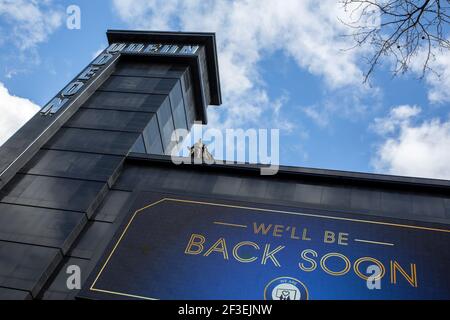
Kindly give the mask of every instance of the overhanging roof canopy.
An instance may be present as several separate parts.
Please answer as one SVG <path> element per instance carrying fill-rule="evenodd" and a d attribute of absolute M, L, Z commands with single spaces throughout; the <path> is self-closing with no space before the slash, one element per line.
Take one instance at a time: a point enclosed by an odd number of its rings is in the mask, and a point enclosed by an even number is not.
<path fill-rule="evenodd" d="M 209 81 L 211 100 L 211 104 L 216 105 L 222 104 L 218 64 L 216 42 L 215 37 L 215 33 L 209 33 L 177 32 L 145 31 L 113 30 L 107 30 L 107 36 L 109 44 L 121 42 L 152 42 L 166 44 L 173 43 L 191 45 L 201 45 L 205 47 Z"/>

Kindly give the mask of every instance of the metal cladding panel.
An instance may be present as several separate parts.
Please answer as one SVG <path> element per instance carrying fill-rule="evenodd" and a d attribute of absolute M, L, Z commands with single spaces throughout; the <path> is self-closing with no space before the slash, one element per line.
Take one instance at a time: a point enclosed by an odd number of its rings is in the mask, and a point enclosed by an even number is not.
<path fill-rule="evenodd" d="M 8 242 L 0 241 L 0 287 L 14 288 L 21 290 L 29 291 L 34 298 L 41 289 L 62 258 L 61 253 L 59 249 L 30 245 Z"/>
<path fill-rule="evenodd" d="M 214 180 L 214 184 L 211 185 L 211 193 L 218 195 L 226 195 L 233 196 L 246 195 L 249 191 L 249 189 L 245 189 L 244 193 L 239 192 L 244 179 L 222 174 L 218 174 Z"/>
<path fill-rule="evenodd" d="M 115 230 L 113 223 L 93 221 L 89 223 L 85 230 L 78 241 L 74 245 L 74 246 L 69 255 L 73 257 L 85 259 L 91 259 L 98 253 L 103 251 L 109 242 L 109 239 L 112 237 Z"/>
<path fill-rule="evenodd" d="M 269 183 L 268 181 L 260 181 L 262 180 L 255 181 L 255 179 L 250 177 L 249 179 L 243 179 L 238 190 L 239 195 L 241 193 L 245 194 L 252 193 L 255 197 L 259 197 L 263 198 L 266 196 L 267 190 Z"/>
<path fill-rule="evenodd" d="M 111 179 L 121 167 L 123 161 L 123 157 L 109 155 L 74 152 L 69 151 L 49 150 L 40 150 L 36 155 L 20 172 L 36 175 L 40 175 L 57 177 L 81 179 L 101 181 L 112 183 Z"/>
<path fill-rule="evenodd" d="M 143 136 L 141 135 L 140 135 L 133 146 L 132 147 L 130 151 L 132 152 L 143 153 L 143 154 L 147 153 L 146 148 L 144 142 Z"/>
<path fill-rule="evenodd" d="M 190 129 L 194 122 L 198 120 L 197 118 L 195 106 L 194 89 L 190 72 L 186 72 L 181 79 L 181 83 L 184 100 L 185 109 L 188 127 Z"/>
<path fill-rule="evenodd" d="M 173 87 L 176 83 L 178 79 L 166 78 L 152 78 L 117 76 L 111 76 L 105 83 L 101 88 L 101 90 L 108 91 L 115 91 L 136 93 L 153 94 L 168 94 Z"/>
<path fill-rule="evenodd" d="M 294 198 L 295 190 L 295 189 L 289 186 L 293 183 L 291 183 L 286 181 L 280 181 L 278 178 L 270 183 L 268 183 L 265 195 L 265 198 L 270 199 L 287 200 Z"/>
<path fill-rule="evenodd" d="M 0 203 L 0 240 L 59 248 L 65 253 L 67 251 L 86 223 L 87 219 L 85 214 L 77 212 L 65 211 L 61 211 L 43 208 L 31 207 Z"/>
<path fill-rule="evenodd" d="M 202 81 L 204 85 L 204 90 L 206 101 L 210 102 L 211 101 L 211 97 L 210 82 L 208 76 L 207 60 L 205 50 L 204 48 L 200 48 L 199 52 L 200 62 L 199 67 Z"/>
<path fill-rule="evenodd" d="M 170 151 L 173 145 L 172 140 L 172 134 L 175 129 L 174 124 L 174 120 L 172 115 L 171 106 L 168 98 L 161 106 L 158 110 L 157 115 L 158 122 L 161 136 L 163 145 L 164 152 L 169 155 L 168 151 Z"/>
<path fill-rule="evenodd" d="M 28 300 L 32 299 L 32 298 L 29 292 L 25 291 L 12 289 L 4 288 L 0 288 L 0 300 Z"/>
<path fill-rule="evenodd" d="M 450 198 L 448 198 L 444 200 L 445 202 L 446 214 L 446 218 L 449 219 L 450 219 Z M 427 213 L 429 212 L 427 209 Z"/>
<path fill-rule="evenodd" d="M 114 223 L 119 217 L 119 216 L 123 215 L 127 208 L 128 208 L 132 193 L 124 191 L 111 190 L 107 195 L 102 203 L 99 207 L 93 219 L 96 221 Z"/>
<path fill-rule="evenodd" d="M 67 127 L 72 127 L 90 129 L 104 130 L 121 131 L 136 132 L 141 133 L 146 126 L 153 115 L 150 113 L 109 110 L 86 109 L 81 109 L 64 125 Z"/>
<path fill-rule="evenodd" d="M 252 201 L 259 201 L 282 204 L 287 203 L 294 206 L 312 208 L 320 208 L 396 218 L 413 219 L 434 222 L 450 222 L 450 216 L 448 206 L 450 195 L 443 195 L 387 189 L 360 187 L 355 187 L 347 184 L 343 186 L 338 184 L 299 182 L 294 179 L 285 179 L 274 177 L 255 176 L 236 173 L 211 170 L 204 172 L 200 170 L 179 167 L 163 166 L 148 167 L 141 165 L 128 164 L 114 186 L 116 188 L 129 191 L 162 189 L 177 192 L 188 190 L 193 193 Z"/>
<path fill-rule="evenodd" d="M 74 128 L 63 128 L 46 144 L 45 148 L 49 149 L 60 150 L 86 152 L 114 155 L 126 155 L 138 137 L 138 133 L 117 132 Z"/>
<path fill-rule="evenodd" d="M 160 128 L 157 117 L 153 117 L 149 124 L 145 129 L 142 135 L 143 144 L 146 151 L 144 152 L 151 154 L 164 154 L 164 151 L 162 141 Z"/>
<path fill-rule="evenodd" d="M 128 76 L 150 77 L 165 78 L 174 78 L 178 79 L 183 75 L 185 71 L 188 66 L 184 64 L 157 63 L 149 63 L 123 60 L 117 67 L 114 73 L 115 75 Z"/>
<path fill-rule="evenodd" d="M 13 180 L 1 191 L 1 202 L 7 203 L 57 209 L 84 212 L 88 214 L 88 216 L 92 214 L 92 210 L 98 205 L 98 201 L 106 191 L 107 186 L 105 183 L 52 177 L 27 175 L 17 174 Z"/>
<path fill-rule="evenodd" d="M 147 174 L 144 173 L 147 179 L 139 178 L 143 170 L 140 166 L 126 166 L 126 173 L 122 172 L 122 173 L 114 185 L 114 189 L 130 192 L 136 189 L 140 188 L 140 184 L 149 185 L 153 185 L 155 186 L 160 185 L 158 180 L 161 174 L 165 174 L 169 171 L 162 168 L 161 169 L 155 168 L 148 168 Z"/>
<path fill-rule="evenodd" d="M 322 199 L 323 186 L 319 185 L 311 184 L 296 183 L 295 186 L 295 192 L 293 198 L 290 200 L 294 199 L 299 202 L 313 204 L 320 204 Z"/>
<path fill-rule="evenodd" d="M 437 197 L 433 195 L 425 195 L 417 194 L 412 197 L 412 216 L 427 216 L 431 217 L 435 216 L 443 218 L 450 218 L 450 210 L 446 210 L 446 202 L 449 202 L 450 199 L 446 199 L 445 198 L 443 202 L 441 197 Z"/>
<path fill-rule="evenodd" d="M 331 206 L 342 207 L 349 208 L 351 201 L 351 188 L 332 186 L 323 186 L 322 192 L 321 203 L 326 203 Z"/>
<path fill-rule="evenodd" d="M 406 215 L 411 216 L 412 214 L 412 203 L 414 195 L 410 193 L 397 192 L 387 191 L 383 191 L 381 194 L 381 211 L 385 212 L 389 212 L 394 215 L 401 217 Z"/>
<path fill-rule="evenodd" d="M 381 191 L 376 189 L 374 190 L 366 189 L 355 187 L 353 187 L 351 191 L 351 208 L 355 210 L 366 210 L 381 211 Z"/>
<path fill-rule="evenodd" d="M 179 80 L 170 93 L 170 101 L 174 122 L 175 128 L 180 129 L 186 129 L 188 128 L 186 111 L 181 87 L 181 83 Z"/>
<path fill-rule="evenodd" d="M 118 110 L 142 112 L 156 112 L 165 99 L 167 98 L 166 95 L 156 94 L 125 93 L 121 92 L 117 92 L 97 91 L 83 106 L 83 108 Z"/>

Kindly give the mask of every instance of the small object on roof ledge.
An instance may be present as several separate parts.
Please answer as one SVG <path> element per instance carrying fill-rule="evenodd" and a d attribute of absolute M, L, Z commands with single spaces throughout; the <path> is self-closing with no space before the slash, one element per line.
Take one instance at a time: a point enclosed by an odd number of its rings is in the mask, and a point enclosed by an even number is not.
<path fill-rule="evenodd" d="M 203 143 L 201 139 L 200 139 L 192 146 L 187 148 L 190 152 L 190 158 L 194 160 L 195 163 L 200 162 L 197 160 L 201 160 L 201 162 L 206 161 L 204 162 L 210 163 L 214 161 L 214 159 L 210 152 L 208 150 L 207 146 Z"/>

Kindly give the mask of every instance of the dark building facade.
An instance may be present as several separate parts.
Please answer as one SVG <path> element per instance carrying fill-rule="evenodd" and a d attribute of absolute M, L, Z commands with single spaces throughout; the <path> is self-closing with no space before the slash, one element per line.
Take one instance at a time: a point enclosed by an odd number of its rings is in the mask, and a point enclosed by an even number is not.
<path fill-rule="evenodd" d="M 445 181 L 282 166 L 275 176 L 260 176 L 260 166 L 250 164 L 174 165 L 169 155 L 175 143 L 171 138 L 174 129 L 190 129 L 195 121 L 207 122 L 207 105 L 221 105 L 221 96 L 214 34 L 122 31 L 107 31 L 109 47 L 0 148 L 0 299 L 301 299 L 450 299 L 450 278 L 446 272 L 450 263 L 450 182 Z M 70 288 L 71 265 L 81 269 L 81 288 Z M 370 266 L 378 276 L 370 279 Z"/>

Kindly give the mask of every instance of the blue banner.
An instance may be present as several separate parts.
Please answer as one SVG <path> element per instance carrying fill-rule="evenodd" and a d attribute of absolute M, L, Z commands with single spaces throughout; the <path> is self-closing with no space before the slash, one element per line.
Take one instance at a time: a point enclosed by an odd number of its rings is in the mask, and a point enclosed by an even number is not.
<path fill-rule="evenodd" d="M 88 281 L 88 287 L 81 293 L 83 297 L 115 299 L 226 299 L 239 300 L 256 299 L 279 300 L 325 299 L 450 299 L 450 293 L 450 231 L 448 226 L 359 215 L 272 205 L 226 201 L 189 197 L 160 196 L 156 199 L 154 194 L 142 194 L 137 199 L 133 210 Z"/>

